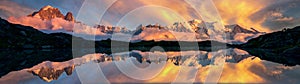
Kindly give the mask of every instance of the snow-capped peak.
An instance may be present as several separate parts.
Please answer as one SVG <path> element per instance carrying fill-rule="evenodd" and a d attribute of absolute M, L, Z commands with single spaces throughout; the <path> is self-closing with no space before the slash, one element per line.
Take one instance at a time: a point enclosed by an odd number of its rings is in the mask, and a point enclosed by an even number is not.
<path fill-rule="evenodd" d="M 237 24 L 234 24 L 230 25 L 225 25 L 225 28 L 229 28 L 232 29 L 237 26 L 240 26 Z"/>
<path fill-rule="evenodd" d="M 49 5 L 46 5 L 48 6 L 44 6 L 44 7 L 40 9 L 43 10 L 53 9 L 55 8 Z"/>
<path fill-rule="evenodd" d="M 232 24 L 234 25 L 225 25 L 225 27 L 228 31 L 229 29 L 229 32 L 236 33 L 259 33 L 259 31 L 258 31 L 253 28 L 250 30 L 247 29 L 242 27 L 241 26 L 237 24 Z"/>
<path fill-rule="evenodd" d="M 51 6 L 49 5 L 42 7 L 39 11 L 33 12 L 34 13 L 28 15 L 28 17 L 32 17 L 39 18 L 43 20 L 51 20 L 57 18 L 61 18 L 68 21 L 72 22 L 76 22 L 75 21 L 73 14 L 70 12 L 69 12 L 65 15 L 63 15 L 59 9 Z"/>
<path fill-rule="evenodd" d="M 198 24 L 202 23 L 202 20 L 194 19 L 188 22 Z"/>

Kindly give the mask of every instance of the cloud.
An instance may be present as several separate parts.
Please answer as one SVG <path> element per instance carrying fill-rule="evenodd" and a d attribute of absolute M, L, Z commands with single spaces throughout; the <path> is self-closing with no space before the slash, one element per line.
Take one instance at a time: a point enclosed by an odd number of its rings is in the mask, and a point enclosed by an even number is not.
<path fill-rule="evenodd" d="M 71 31 L 73 28 L 73 24 L 75 23 L 71 22 L 70 22 L 60 18 L 56 18 L 51 20 L 42 20 L 39 18 L 29 17 L 23 16 L 25 17 L 21 17 L 17 18 L 13 17 L 8 18 L 8 21 L 12 23 L 19 24 L 20 24 L 33 27 L 40 30 L 58 30 L 63 28 L 68 31 Z"/>
<path fill-rule="evenodd" d="M 145 13 L 144 17 L 138 18 L 135 19 L 141 19 L 147 21 L 147 20 L 151 20 L 150 22 L 152 22 L 151 18 L 152 17 L 154 16 L 159 17 L 168 23 L 173 22 L 171 23 L 177 22 L 177 19 L 171 19 L 167 17 L 168 15 L 173 16 L 171 15 L 170 15 L 170 11 L 177 13 L 179 15 L 185 19 L 185 20 L 200 19 L 199 15 L 197 15 L 197 14 L 193 8 L 182 0 L 166 1 L 168 0 L 153 0 L 149 1 L 141 0 L 132 0 L 128 1 L 124 0 L 118 0 L 108 9 L 107 10 L 103 17 L 103 21 L 100 23 L 110 23 L 110 25 L 116 25 L 118 21 L 122 19 L 127 14 L 140 8 L 147 6 L 149 7 L 149 6 L 157 8 L 155 11 L 152 11 L 149 13 L 148 10 L 147 9 L 143 10 Z M 167 12 L 165 8 L 169 9 L 168 10 Z M 147 8 L 150 10 L 151 10 L 151 8 Z M 163 14 L 158 14 L 160 13 L 165 13 Z M 142 24 L 140 23 L 135 23 L 138 24 Z M 160 16 L 163 15 L 165 16 Z"/>
<path fill-rule="evenodd" d="M 300 16 L 299 17 L 300 11 L 300 0 L 259 0 L 255 1 L 251 0 L 229 0 L 231 1 L 223 0 L 213 0 L 213 1 L 221 16 L 224 24 L 238 24 L 246 28 L 250 28 L 252 27 L 260 31 L 270 32 L 282 29 L 284 27 L 292 27 L 300 24 L 299 22 Z M 171 0 L 173 1 L 165 0 L 153 0 L 149 1 L 145 0 L 117 0 L 111 7 L 105 11 L 101 24 L 116 25 L 118 21 L 128 13 L 133 10 L 140 7 L 147 6 L 151 5 L 164 7 L 168 8 L 177 13 L 181 16 L 186 20 L 197 19 L 201 19 L 200 17 L 190 5 L 184 2 L 184 0 Z M 46 5 L 51 5 L 60 9 L 64 14 L 68 11 L 73 12 L 75 18 L 79 12 L 79 10 L 83 4 L 84 0 L 28 0 L 0 0 L 0 17 L 7 18 L 10 16 L 18 17 L 27 15 L 31 13 L 35 10 L 37 10 Z M 107 9 L 102 9 L 108 5 L 113 0 L 86 0 L 88 7 L 83 10 L 85 10 L 82 16 L 81 20 L 85 23 L 91 25 L 98 24 L 102 13 L 102 11 Z M 157 9 L 156 11 L 148 12 L 152 17 L 147 16 L 136 18 L 137 19 L 142 19 L 146 21 L 153 22 L 153 20 L 149 20 L 153 17 L 158 17 L 162 15 L 158 13 L 169 12 L 164 14 L 168 16 L 170 11 L 166 11 L 165 9 Z M 165 19 L 162 21 L 174 22 L 179 19 L 169 19 L 166 17 L 160 17 Z M 202 11 L 201 13 L 206 13 Z"/>
<path fill-rule="evenodd" d="M 278 18 L 274 21 L 289 21 L 293 20 L 293 17 L 284 17 L 280 18 Z"/>
<path fill-rule="evenodd" d="M 40 18 L 30 17 L 22 17 L 14 18 L 16 17 L 12 17 L 8 18 L 8 21 L 15 24 L 21 24 L 26 26 L 30 26 L 36 29 L 43 31 L 47 31 L 56 32 L 54 31 L 61 32 L 73 32 L 77 34 L 95 35 L 104 35 L 104 34 L 100 29 L 94 28 L 91 27 L 80 23 L 76 23 L 64 20 L 65 19 L 59 18 L 55 18 L 51 20 L 41 20 Z M 50 32 L 45 32 L 48 33 Z"/>
<path fill-rule="evenodd" d="M 271 32 L 283 29 L 285 27 L 293 27 L 300 24 L 299 22 L 300 16 L 299 17 L 300 11 L 299 12 L 300 4 L 299 6 L 300 1 L 298 0 L 260 0 L 256 1 L 250 0 L 232 0 L 228 1 L 224 0 L 214 0 L 215 3 L 220 13 L 224 23 L 229 24 L 238 24 L 244 27 L 248 28 L 252 27 L 255 28 L 260 31 Z"/>
<path fill-rule="evenodd" d="M 0 3 L 0 17 L 6 19 L 10 17 L 11 16 L 19 17 L 22 16 L 26 15 L 25 16 L 33 12 L 33 9 L 27 7 L 16 3 L 14 2 L 12 2 L 8 0 L 1 0 Z"/>
<path fill-rule="evenodd" d="M 276 21 L 290 21 L 294 19 L 293 17 L 289 17 L 285 16 L 280 12 L 274 12 L 270 14 L 271 17 L 270 18 L 271 20 Z"/>
<path fill-rule="evenodd" d="M 272 13 L 271 12 L 271 16 L 276 17 L 283 17 L 282 13 L 276 12 Z"/>
<path fill-rule="evenodd" d="M 271 31 L 267 28 L 261 25 L 264 21 L 264 18 L 256 18 L 256 20 L 255 21 L 251 19 L 251 15 L 252 16 L 256 13 L 264 8 L 270 4 L 269 1 L 271 0 L 260 0 L 256 1 L 250 0 L 229 0 L 231 1 L 223 0 L 214 0 L 214 2 L 217 8 L 218 9 L 224 23 L 227 24 L 238 24 L 244 27 L 249 29 L 249 28 L 253 27 L 260 31 L 267 31 L 265 32 Z"/>
<path fill-rule="evenodd" d="M 300 11 L 298 11 L 300 7 L 299 5 L 300 1 L 298 0 L 280 0 L 278 1 L 272 1 L 270 4 L 263 8 L 259 11 L 254 14 L 250 17 L 252 21 L 258 21 L 262 19 L 260 18 L 264 18 L 263 23 L 262 21 L 261 25 L 272 31 L 277 31 L 282 29 L 286 27 L 294 27 L 300 24 L 299 22 L 300 16 L 299 17 Z"/>
<path fill-rule="evenodd" d="M 176 12 L 171 9 L 163 7 L 157 6 L 145 6 L 134 10 L 127 14 L 123 17 L 120 20 L 117 25 L 118 26 L 126 26 L 127 28 L 134 29 L 141 24 L 145 25 L 157 23 L 164 26 L 168 25 L 172 25 L 173 23 L 178 21 L 183 22 L 185 21 L 183 17 Z"/>

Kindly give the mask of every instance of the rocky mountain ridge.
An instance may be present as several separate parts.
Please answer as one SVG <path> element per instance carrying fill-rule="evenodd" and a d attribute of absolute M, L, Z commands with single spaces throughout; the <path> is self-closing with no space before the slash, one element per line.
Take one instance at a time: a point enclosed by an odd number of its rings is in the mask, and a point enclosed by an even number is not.
<path fill-rule="evenodd" d="M 40 10 L 28 15 L 30 17 L 34 17 L 39 18 L 43 20 L 50 20 L 56 18 L 60 18 L 65 19 L 65 20 L 74 22 L 75 20 L 75 19 L 72 13 L 70 12 L 69 12 L 64 16 L 58 8 L 55 8 L 49 5 L 48 5 L 44 7 L 40 9 Z"/>
<path fill-rule="evenodd" d="M 236 25 L 225 25 L 225 30 L 229 30 L 227 31 L 220 31 L 210 28 L 214 28 L 214 26 L 215 22 L 206 22 L 202 20 L 195 19 L 185 22 L 175 22 L 174 24 L 166 26 L 164 26 L 157 24 L 140 25 L 134 30 L 129 30 L 128 28 L 124 27 L 111 26 L 103 25 L 97 25 L 91 28 L 95 28 L 99 30 L 96 30 L 106 34 L 121 33 L 137 35 L 140 33 L 144 30 L 150 28 L 156 28 L 160 30 L 165 30 L 179 32 L 195 33 L 197 34 L 196 37 L 198 39 L 210 39 L 215 38 L 213 34 L 217 34 L 222 32 L 228 34 L 227 36 L 229 40 L 234 40 L 235 35 L 239 33 L 252 34 L 254 34 L 263 33 L 258 31 L 253 28 L 250 29 L 252 30 L 249 30 L 240 26 L 241 25 L 234 24 Z M 70 12 L 68 12 L 65 16 L 61 13 L 59 9 L 48 5 L 40 9 L 40 10 L 29 15 L 27 16 L 31 17 L 35 17 L 39 18 L 43 20 L 50 20 L 56 18 L 61 18 L 68 21 L 75 21 L 72 13 Z"/>

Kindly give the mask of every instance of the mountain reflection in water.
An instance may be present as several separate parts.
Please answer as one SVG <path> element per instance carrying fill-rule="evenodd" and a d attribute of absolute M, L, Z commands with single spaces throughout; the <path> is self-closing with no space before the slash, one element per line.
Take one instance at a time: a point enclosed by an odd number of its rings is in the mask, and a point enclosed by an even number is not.
<path fill-rule="evenodd" d="M 116 83 L 131 83 L 135 82 L 146 83 L 158 83 L 164 82 L 169 83 L 175 81 L 177 77 L 185 79 L 192 80 L 197 83 L 203 83 L 206 79 L 209 74 L 211 67 L 217 65 L 215 59 L 224 59 L 225 61 L 222 74 L 218 82 L 223 83 L 299 83 L 300 68 L 299 65 L 293 66 L 286 66 L 282 64 L 272 62 L 263 60 L 257 57 L 249 55 L 248 52 L 238 49 L 224 49 L 217 51 L 212 52 L 200 51 L 192 51 L 170 52 L 172 51 L 164 52 L 157 51 L 153 52 L 147 52 L 135 51 L 119 53 L 114 54 L 110 55 L 98 53 L 92 54 L 88 54 L 81 57 L 72 59 L 72 60 L 61 62 L 57 62 L 45 61 L 31 68 L 24 69 L 19 71 L 13 71 L 6 75 L 0 78 L 0 83 L 40 83 L 78 83 L 82 82 L 89 83 L 99 83 L 103 82 Z M 155 68 L 151 71 L 142 73 L 137 73 L 146 76 L 155 75 L 151 73 L 153 73 L 159 69 L 163 69 L 156 74 L 153 78 L 145 80 L 139 80 L 126 75 L 119 69 L 120 67 L 116 64 L 130 65 L 128 64 L 132 63 L 139 68 L 146 68 L 153 64 L 155 66 L 164 66 L 160 68 Z M 98 78 L 101 77 L 96 73 L 99 73 L 97 69 L 100 69 L 107 80 Z M 195 76 L 196 77 L 192 77 L 193 72 L 187 72 L 181 73 L 182 70 L 191 71 L 196 71 Z M 213 57 L 219 53 L 226 53 L 225 56 Z M 133 73 L 138 71 L 132 70 Z"/>

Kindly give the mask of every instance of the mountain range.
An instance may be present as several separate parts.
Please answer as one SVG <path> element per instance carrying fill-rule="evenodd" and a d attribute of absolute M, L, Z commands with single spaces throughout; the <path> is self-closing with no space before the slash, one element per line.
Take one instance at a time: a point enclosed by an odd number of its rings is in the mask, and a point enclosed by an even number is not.
<path fill-rule="evenodd" d="M 249 39 L 254 38 L 265 33 L 257 31 L 253 28 L 250 30 L 244 28 L 237 24 L 233 25 L 225 25 L 225 31 L 221 31 L 214 29 L 214 22 L 207 22 L 200 20 L 195 19 L 187 22 L 175 22 L 174 24 L 166 26 L 162 26 L 158 24 L 140 25 L 134 30 L 130 30 L 125 27 L 118 27 L 103 25 L 90 26 L 83 24 L 80 22 L 75 20 L 73 15 L 70 11 L 64 16 L 59 9 L 48 5 L 33 13 L 23 18 L 13 18 L 8 20 L 9 22 L 22 25 L 31 26 L 46 33 L 55 33 L 60 32 L 67 33 L 67 32 L 71 33 L 71 32 L 75 33 L 91 35 L 95 35 L 99 37 L 98 39 L 104 40 L 108 38 L 112 39 L 112 34 L 117 33 L 121 33 L 130 36 L 132 36 L 131 40 L 135 42 L 145 40 L 155 40 L 159 41 L 163 40 L 168 41 L 174 41 L 178 40 L 183 41 L 193 41 L 214 40 L 229 43 L 246 43 Z M 97 33 L 92 33 L 88 31 L 94 31 Z M 153 34 L 153 32 L 157 32 L 159 34 Z M 42 21 L 33 21 L 39 19 Z M 72 28 L 76 27 L 76 29 Z M 193 37 L 190 36 L 193 35 Z"/>
<path fill-rule="evenodd" d="M 1 44 L 0 47 L 3 48 L 64 48 L 71 47 L 72 38 L 78 40 L 90 42 L 95 42 L 91 40 L 87 40 L 82 37 L 78 36 L 74 36 L 73 34 L 62 32 L 46 33 L 41 30 L 37 28 L 27 26 L 23 26 L 23 24 L 14 24 L 3 19 L 0 19 L 0 27 L 1 25 L 0 33 L 2 33 L 0 37 L 4 39 L 0 39 Z M 299 27 L 294 28 L 267 34 L 254 29 L 248 30 L 236 24 L 232 25 L 225 25 L 225 31 L 228 36 L 227 39 L 234 39 L 238 36 L 242 34 L 251 34 L 248 38 L 249 40 L 249 42 L 241 44 L 240 47 L 245 48 L 252 48 L 250 47 L 269 49 L 275 49 L 273 48 L 279 49 L 275 52 L 285 51 L 285 53 L 291 53 L 291 51 L 287 51 L 291 47 L 295 47 L 292 49 L 298 49 L 298 45 L 300 41 L 298 35 L 299 37 Z M 139 36 L 144 35 L 143 37 L 151 36 L 152 33 L 158 33 L 153 35 L 158 35 L 160 34 L 167 38 L 172 38 L 172 36 L 168 36 L 169 33 L 160 33 L 163 32 L 178 32 L 183 32 L 183 35 L 191 33 L 200 35 L 198 36 L 205 35 L 209 37 L 205 40 L 211 40 L 220 41 L 217 39 L 209 39 L 211 32 L 219 32 L 215 30 L 207 28 L 206 24 L 210 25 L 214 23 L 209 24 L 207 22 L 195 19 L 186 23 L 191 26 L 191 28 L 184 27 L 185 23 L 177 22 L 172 25 L 168 26 L 162 26 L 158 24 L 150 25 L 143 26 L 143 25 L 138 26 L 135 30 L 129 30 L 126 28 L 98 25 L 95 27 L 90 28 L 93 29 L 97 29 L 101 32 L 106 34 L 123 33 L 127 34 L 132 33 L 133 34 L 132 38 L 135 38 Z M 43 20 L 52 20 L 56 18 L 60 18 L 70 22 L 75 21 L 74 17 L 71 12 L 68 12 L 65 17 L 58 9 L 50 6 L 45 6 L 38 11 L 26 17 L 34 17 L 39 18 Z M 146 42 L 150 42 L 156 39 L 153 38 L 146 40 L 141 39 L 141 43 Z M 259 34 L 256 39 L 255 37 L 249 39 L 252 35 L 255 35 Z M 166 42 L 169 40 L 163 39 L 157 42 Z M 103 42 L 107 41 L 111 42 L 109 37 L 107 40 L 103 40 Z M 170 41 L 177 42 L 182 40 L 172 40 Z M 103 45 L 102 46 L 110 47 L 112 46 Z M 227 41 L 222 43 L 228 43 Z M 156 41 L 152 43 L 157 43 Z M 152 46 L 156 44 L 151 44 Z M 97 45 L 101 45 L 100 43 Z"/>

